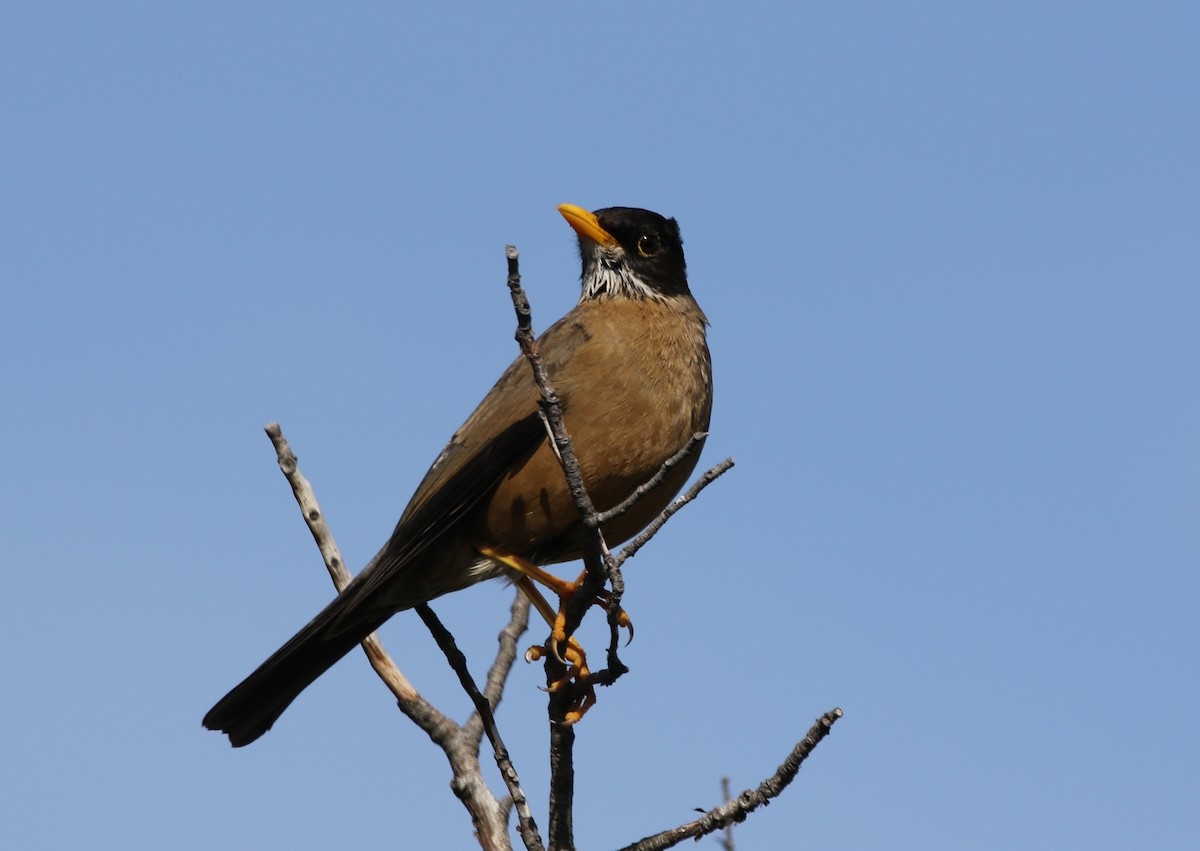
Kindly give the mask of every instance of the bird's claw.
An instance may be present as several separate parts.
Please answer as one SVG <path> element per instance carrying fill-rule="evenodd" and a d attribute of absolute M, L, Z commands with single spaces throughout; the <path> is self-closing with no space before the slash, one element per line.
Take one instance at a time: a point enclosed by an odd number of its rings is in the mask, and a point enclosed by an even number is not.
<path fill-rule="evenodd" d="M 560 656 L 558 651 L 559 645 L 552 634 L 550 641 L 545 645 L 533 645 L 527 649 L 525 656 L 526 662 L 533 662 L 551 656 L 567 667 L 566 673 L 562 677 L 547 684 L 543 689 L 549 693 L 556 693 L 570 686 L 575 686 L 581 690 L 580 694 L 571 704 L 564 714 L 563 721 L 568 726 L 577 723 L 597 701 L 594 687 L 590 683 L 591 673 L 587 666 L 586 653 L 574 638 L 567 639 L 561 643 L 565 650 Z"/>
<path fill-rule="evenodd" d="M 634 636 L 634 628 L 631 619 L 628 614 L 624 609 L 619 609 L 617 617 L 617 626 L 628 630 L 628 637 L 626 641 L 626 646 L 632 643 Z"/>
<path fill-rule="evenodd" d="M 552 626 L 550 645 L 553 650 L 565 636 L 565 616 L 567 604 L 570 599 L 570 595 L 560 596 L 560 604 L 558 613 Z M 632 642 L 634 635 L 634 629 L 631 617 L 625 609 L 618 607 L 616 617 L 617 627 L 629 630 L 626 647 Z M 607 591 L 601 591 L 592 603 L 599 606 L 611 614 L 613 607 L 611 593 Z"/>

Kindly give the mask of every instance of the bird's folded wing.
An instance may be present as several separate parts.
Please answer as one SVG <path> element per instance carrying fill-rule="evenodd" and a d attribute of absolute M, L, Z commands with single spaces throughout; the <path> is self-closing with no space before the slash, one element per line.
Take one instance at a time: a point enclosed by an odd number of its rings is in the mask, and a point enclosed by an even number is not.
<path fill-rule="evenodd" d="M 494 490 L 505 474 L 531 456 L 546 439 L 546 431 L 537 409 L 537 392 L 524 359 L 519 359 L 504 374 L 480 406 L 454 435 L 426 474 L 389 540 L 347 591 L 365 597 L 387 582 L 446 532 L 454 528 L 470 509 Z"/>
<path fill-rule="evenodd" d="M 480 500 L 489 496 L 507 473 L 520 466 L 547 440 L 547 432 L 538 410 L 539 393 L 529 365 L 523 356 L 514 360 L 472 414 L 456 432 L 423 478 L 387 543 L 347 589 L 362 599 L 388 582 L 466 515 Z M 588 336 L 569 314 L 552 325 L 539 340 L 544 363 L 552 381 L 568 356 L 587 344 Z M 564 408 L 568 405 L 567 393 L 561 393 Z"/>

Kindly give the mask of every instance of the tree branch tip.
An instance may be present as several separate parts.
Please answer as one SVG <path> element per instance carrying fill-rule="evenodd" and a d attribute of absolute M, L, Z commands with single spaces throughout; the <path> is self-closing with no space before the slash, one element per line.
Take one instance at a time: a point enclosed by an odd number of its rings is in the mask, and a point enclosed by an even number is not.
<path fill-rule="evenodd" d="M 505 254 L 508 260 L 516 260 L 519 256 L 519 252 L 516 245 L 506 244 L 505 249 Z"/>

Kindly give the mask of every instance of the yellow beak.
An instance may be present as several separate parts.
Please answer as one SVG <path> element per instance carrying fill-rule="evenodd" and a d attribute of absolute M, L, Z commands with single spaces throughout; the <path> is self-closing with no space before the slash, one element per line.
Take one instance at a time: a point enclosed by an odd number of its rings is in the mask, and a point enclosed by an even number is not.
<path fill-rule="evenodd" d="M 617 240 L 600 226 L 598 219 L 594 214 L 580 207 L 570 204 L 559 204 L 557 209 L 570 225 L 579 235 L 599 244 L 608 246 L 617 244 Z"/>

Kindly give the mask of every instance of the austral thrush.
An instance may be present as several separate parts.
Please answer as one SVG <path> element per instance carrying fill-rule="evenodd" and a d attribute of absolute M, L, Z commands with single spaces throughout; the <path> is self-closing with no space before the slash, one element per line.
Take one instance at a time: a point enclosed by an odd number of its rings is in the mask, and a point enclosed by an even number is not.
<path fill-rule="evenodd" d="M 393 614 L 488 578 L 508 578 L 530 593 L 543 615 L 555 615 L 529 582 L 548 578 L 537 566 L 580 559 L 582 525 L 539 412 L 537 390 L 528 364 L 519 357 L 505 372 L 435 460 L 381 551 L 323 611 L 207 713 L 203 726 L 227 733 L 233 746 L 243 746 L 262 736 L 304 689 Z M 706 318 L 689 290 L 681 238 L 676 221 L 643 209 L 616 207 L 590 213 L 571 204 L 558 209 L 577 233 L 582 261 L 582 295 L 577 305 L 543 334 L 539 345 L 551 381 L 560 396 L 586 488 L 598 511 L 621 503 L 709 425 L 712 394 L 711 363 L 706 341 Z M 614 545 L 637 534 L 671 501 L 694 469 L 702 443 L 629 511 L 602 527 L 607 542 Z M 558 594 L 569 593 L 574 584 L 549 578 Z"/>

